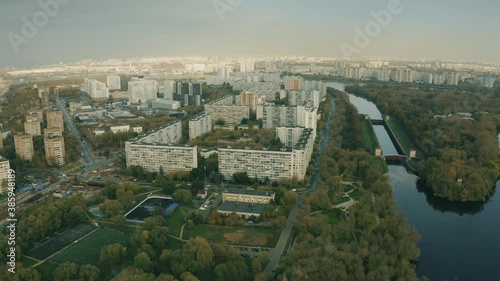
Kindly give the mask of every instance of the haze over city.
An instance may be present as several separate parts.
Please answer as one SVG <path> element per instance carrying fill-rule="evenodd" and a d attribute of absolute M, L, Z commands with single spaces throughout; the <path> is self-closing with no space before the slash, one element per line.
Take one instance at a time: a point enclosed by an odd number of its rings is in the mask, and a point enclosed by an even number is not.
<path fill-rule="evenodd" d="M 258 1 L 233 1 L 237 3 L 220 16 L 215 7 L 219 4 L 228 5 L 226 0 L 200 0 L 150 1 L 140 2 L 128 0 L 88 1 L 72 0 L 60 5 L 60 11 L 47 22 L 28 43 L 19 45 L 19 53 L 15 52 L 8 37 L 9 32 L 21 35 L 24 15 L 29 21 L 37 11 L 43 11 L 37 1 L 2 1 L 0 12 L 0 66 L 23 66 L 90 59 L 166 56 L 211 55 L 225 56 L 232 55 L 298 55 L 343 57 L 339 46 L 343 41 L 352 44 L 356 25 L 362 29 L 373 18 L 369 12 L 384 10 L 390 1 L 386 0 L 335 1 L 321 0 L 310 2 L 294 0 Z M 357 56 L 400 57 L 421 57 L 448 60 L 466 60 L 499 61 L 500 38 L 493 35 L 500 24 L 498 13 L 500 6 L 499 1 L 447 1 L 400 1 L 403 12 L 392 17 L 392 21 Z"/>

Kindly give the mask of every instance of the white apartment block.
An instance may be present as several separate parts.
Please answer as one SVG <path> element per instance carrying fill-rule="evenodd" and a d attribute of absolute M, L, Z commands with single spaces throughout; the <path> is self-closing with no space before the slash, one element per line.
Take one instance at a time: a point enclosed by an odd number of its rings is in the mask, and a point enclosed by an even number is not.
<path fill-rule="evenodd" d="M 110 128 L 111 132 L 115 134 L 120 133 L 125 133 L 130 131 L 130 125 L 120 125 L 118 126 L 111 126 Z"/>
<path fill-rule="evenodd" d="M 158 87 L 157 81 L 151 80 L 133 80 L 128 83 L 129 102 L 134 103 L 138 103 L 139 101 L 144 102 L 149 99 L 157 99 Z"/>
<path fill-rule="evenodd" d="M 276 130 L 276 137 L 288 148 L 292 148 L 296 145 L 300 138 L 305 128 L 301 127 L 277 127 Z"/>
<path fill-rule="evenodd" d="M 165 173 L 179 172 L 183 171 L 188 172 L 197 167 L 197 146 L 172 146 L 165 144 L 158 144 L 146 143 L 142 141 L 132 142 L 126 142 L 125 147 L 126 159 L 127 167 L 135 166 L 139 166 L 150 172 L 159 172 L 161 167 Z"/>
<path fill-rule="evenodd" d="M 240 72 L 254 72 L 255 70 L 255 63 L 251 61 L 244 61 L 240 63 Z"/>
<path fill-rule="evenodd" d="M 256 110 L 256 116 L 257 120 L 262 119 L 263 124 L 263 128 L 268 129 L 268 128 L 285 127 L 293 127 L 297 126 L 297 107 L 292 107 L 278 106 L 267 104 L 258 104 Z"/>
<path fill-rule="evenodd" d="M 109 90 L 121 90 L 121 80 L 120 76 L 107 76 L 107 85 Z"/>
<path fill-rule="evenodd" d="M 9 160 L 4 158 L 1 155 L 0 157 L 0 194 L 5 194 L 7 193 L 8 175 L 9 177 L 10 164 Z"/>
<path fill-rule="evenodd" d="M 205 112 L 211 116 L 212 122 L 215 122 L 219 120 L 223 120 L 227 124 L 240 124 L 243 118 L 247 118 L 248 120 L 250 113 L 250 108 L 247 106 L 225 105 L 214 105 L 210 104 L 205 106 Z"/>
<path fill-rule="evenodd" d="M 109 97 L 109 91 L 105 84 L 99 81 L 90 79 L 85 79 L 84 86 L 84 90 L 93 100 L 97 100 L 108 99 Z"/>
<path fill-rule="evenodd" d="M 169 100 L 172 101 L 174 100 L 174 94 L 176 90 L 176 85 L 175 81 L 166 80 L 168 81 L 164 81 L 164 98 Z"/>
<path fill-rule="evenodd" d="M 149 143 L 154 144 L 152 143 L 165 144 L 176 144 L 180 142 L 182 138 L 182 122 L 178 121 L 167 125 L 159 130 L 156 130 L 144 136 L 139 140 L 142 142 Z"/>
<path fill-rule="evenodd" d="M 206 105 L 225 105 L 230 106 L 235 104 L 235 100 L 233 96 L 232 95 L 228 95 L 224 97 L 223 97 L 208 104 Z"/>
<path fill-rule="evenodd" d="M 288 97 L 289 105 L 294 106 L 300 105 L 304 105 L 309 102 L 312 103 L 312 107 L 318 108 L 320 104 L 321 100 L 321 94 L 319 90 L 316 90 L 312 91 L 292 91 L 288 92 Z"/>
<path fill-rule="evenodd" d="M 252 178 L 264 179 L 268 178 L 275 181 L 282 180 L 286 180 L 295 178 L 300 181 L 304 179 L 312 156 L 314 141 L 314 132 L 310 129 L 305 129 L 293 149 L 294 150 L 275 151 L 261 150 L 222 148 L 219 149 L 219 169 L 226 179 L 230 179 L 234 173 L 241 172 L 245 172 Z"/>
<path fill-rule="evenodd" d="M 317 121 L 322 117 L 317 113 L 317 108 L 302 106 L 297 106 L 297 126 L 308 128 L 316 130 L 317 126 Z"/>
<path fill-rule="evenodd" d="M 196 138 L 208 133 L 212 131 L 212 119 L 210 115 L 208 114 L 203 114 L 203 115 L 196 117 L 196 118 L 189 121 L 189 138 L 192 139 L 196 139 Z"/>

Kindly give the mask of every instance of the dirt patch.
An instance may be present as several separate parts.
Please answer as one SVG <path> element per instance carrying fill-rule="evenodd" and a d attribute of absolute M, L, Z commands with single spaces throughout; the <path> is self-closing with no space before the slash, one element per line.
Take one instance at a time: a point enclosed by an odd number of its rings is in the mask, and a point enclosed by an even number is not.
<path fill-rule="evenodd" d="M 233 233 L 228 233 L 224 234 L 224 237 L 228 242 L 230 244 L 244 245 L 251 246 L 267 246 L 268 242 L 268 238 L 264 236 L 258 236 L 248 237 L 247 233 L 243 230 L 239 230 Z"/>
<path fill-rule="evenodd" d="M 232 233 L 228 233 L 224 234 L 224 238 L 231 244 L 242 244 L 243 239 L 245 235 L 245 234 L 244 230 L 239 230 L 236 232 Z"/>

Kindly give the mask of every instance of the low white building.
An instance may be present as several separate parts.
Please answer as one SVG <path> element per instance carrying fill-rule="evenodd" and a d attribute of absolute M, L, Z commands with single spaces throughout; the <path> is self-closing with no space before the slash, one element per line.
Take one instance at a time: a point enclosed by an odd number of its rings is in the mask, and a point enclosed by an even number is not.
<path fill-rule="evenodd" d="M 115 134 L 118 133 L 122 133 L 129 132 L 130 130 L 130 125 L 122 125 L 118 126 L 111 126 L 110 128 L 111 132 Z"/>
<path fill-rule="evenodd" d="M 143 128 L 140 126 L 135 126 L 137 127 L 132 127 L 132 132 L 134 132 L 140 134 L 143 132 Z"/>

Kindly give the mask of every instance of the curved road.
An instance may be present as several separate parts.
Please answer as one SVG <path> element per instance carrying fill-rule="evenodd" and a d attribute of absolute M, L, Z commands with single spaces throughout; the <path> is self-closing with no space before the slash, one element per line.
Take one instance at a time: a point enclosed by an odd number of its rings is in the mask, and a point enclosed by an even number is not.
<path fill-rule="evenodd" d="M 325 129 L 321 133 L 321 138 L 318 152 L 318 156 L 314 165 L 317 169 L 313 175 L 308 186 L 308 189 L 302 190 L 298 192 L 298 200 L 292 208 L 289 216 L 284 227 L 274 250 L 270 251 L 270 259 L 264 271 L 267 276 L 269 277 L 278 265 L 282 255 L 283 255 L 286 245 L 292 232 L 293 224 L 296 218 L 298 211 L 307 195 L 308 194 L 316 191 L 318 182 L 320 178 L 321 170 L 319 170 L 319 165 L 323 154 L 325 153 L 329 138 L 329 133 L 331 126 L 331 117 L 335 108 L 335 103 L 333 98 Z"/>

